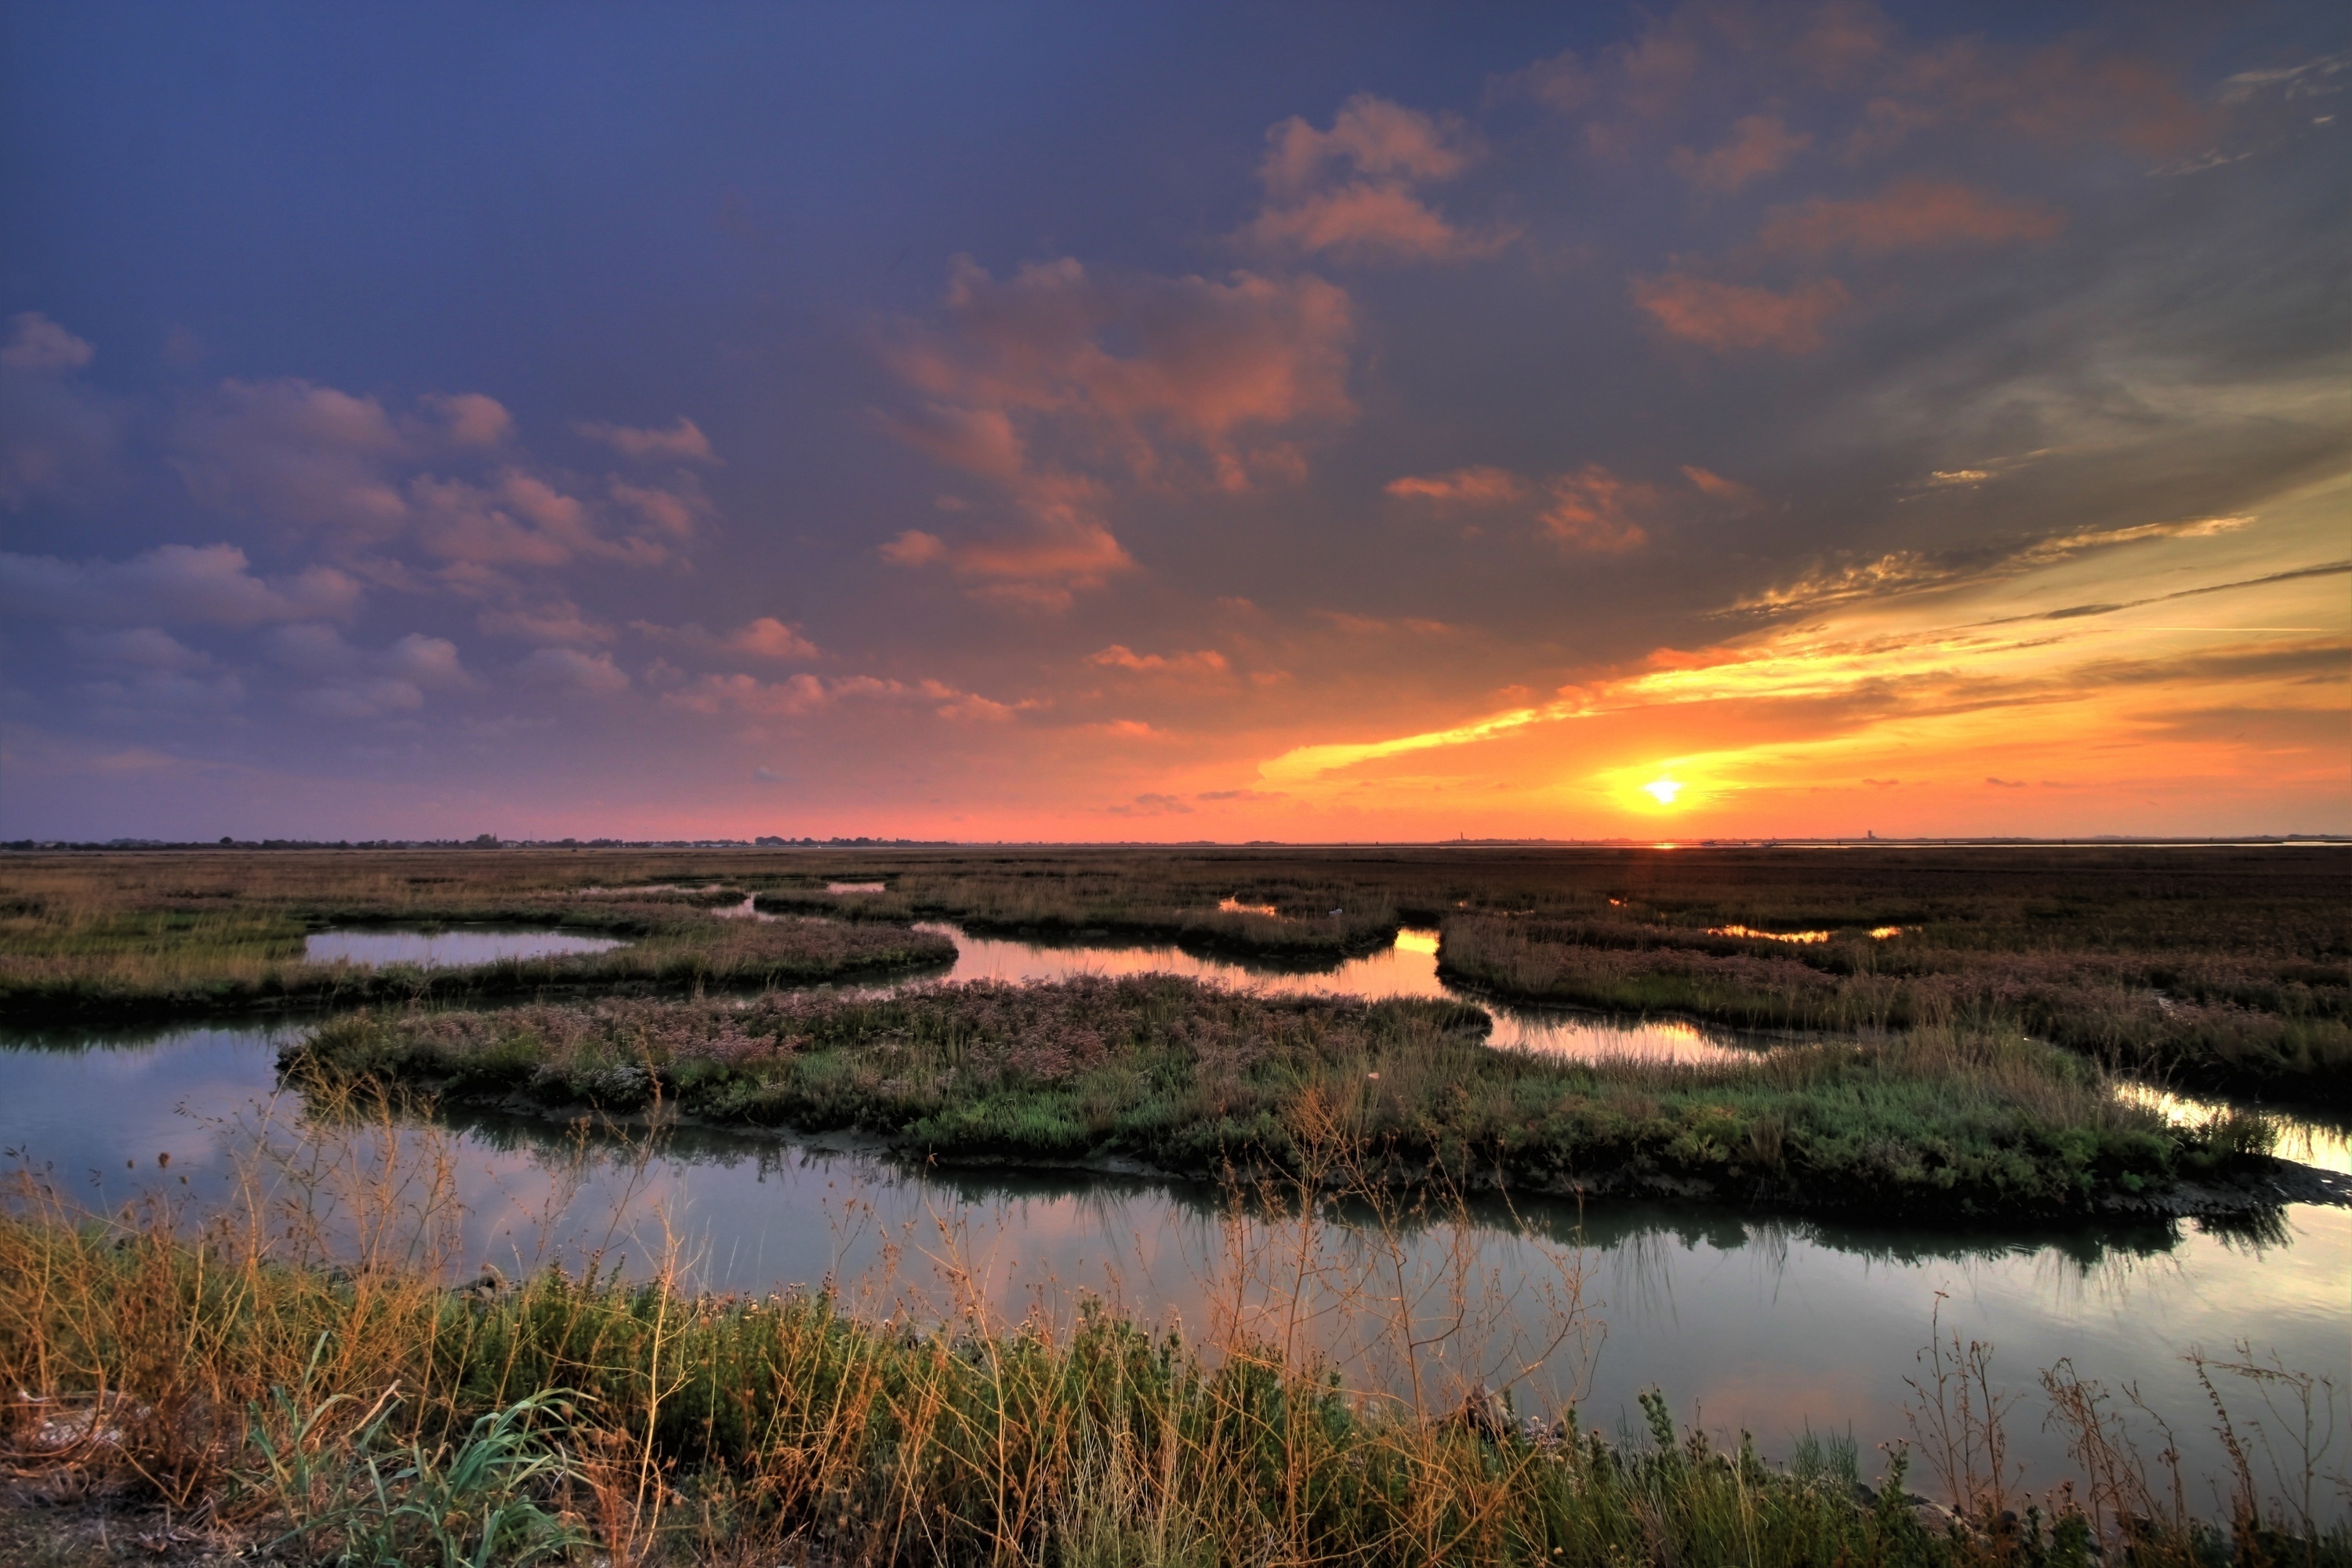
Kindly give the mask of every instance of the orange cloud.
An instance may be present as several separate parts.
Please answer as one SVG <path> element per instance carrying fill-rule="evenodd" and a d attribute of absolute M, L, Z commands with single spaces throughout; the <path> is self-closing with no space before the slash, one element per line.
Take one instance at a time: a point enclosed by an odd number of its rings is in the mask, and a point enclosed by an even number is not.
<path fill-rule="evenodd" d="M 725 646 L 730 650 L 772 659 L 803 659 L 817 657 L 818 648 L 792 627 L 772 617 L 761 617 L 752 621 L 728 637 Z"/>
<path fill-rule="evenodd" d="M 1139 672 L 1221 674 L 1229 673 L 1230 664 L 1223 654 L 1210 649 L 1167 655 L 1139 655 L 1122 644 L 1114 644 L 1086 657 L 1088 664 Z"/>
<path fill-rule="evenodd" d="M 755 718 L 795 718 L 810 716 L 849 701 L 874 701 L 929 706 L 936 716 L 952 720 L 998 721 L 1011 718 L 1026 704 L 1005 704 L 929 679 L 910 683 L 865 675 L 828 679 L 803 672 L 772 683 L 746 674 L 708 674 L 688 687 L 664 694 L 664 704 L 712 717 L 730 712 Z"/>
<path fill-rule="evenodd" d="M 1444 505 L 1488 506 L 1517 501 L 1528 494 L 1527 485 L 1516 475 L 1494 466 L 1475 466 L 1433 476 L 1399 478 L 1383 488 L 1392 497 L 1426 500 Z"/>
<path fill-rule="evenodd" d="M 2045 239 L 2064 226 L 2064 215 L 2040 205 L 2005 204 L 1991 195 L 1958 184 L 1914 178 L 1897 181 L 1874 197 L 1843 202 L 1817 196 L 1799 205 L 1775 208 L 1761 230 L 1759 240 L 1768 250 L 1820 256 L 1840 248 L 1868 256 L 1964 244 L 1990 244 Z"/>
<path fill-rule="evenodd" d="M 1696 466 L 1685 465 L 1680 469 L 1688 481 L 1703 494 L 1717 500 L 1745 505 L 1754 503 L 1755 492 L 1747 486 Z"/>
<path fill-rule="evenodd" d="M 1271 279 L 1243 271 L 1223 283 L 1198 277 L 1097 279 L 1075 259 L 1026 266 L 1002 283 L 965 258 L 957 258 L 946 300 L 953 337 L 919 342 L 899 356 L 898 367 L 911 384 L 947 405 L 982 416 L 1067 417 L 1141 477 L 1160 474 L 1181 447 L 1202 447 L 1215 468 L 1236 458 L 1243 431 L 1312 418 L 1345 419 L 1355 411 L 1344 387 L 1354 318 L 1346 292 L 1318 278 Z M 1001 454 L 964 464 L 977 472 L 996 472 L 1006 458 Z M 1115 353 L 1107 342 L 1114 333 L 1132 339 L 1133 353 Z"/>
<path fill-rule="evenodd" d="M 669 428 L 636 428 L 599 422 L 580 422 L 573 426 L 579 435 L 609 446 L 626 457 L 709 463 L 719 461 L 708 438 L 694 420 L 682 416 Z"/>
<path fill-rule="evenodd" d="M 2147 59 L 2125 53 L 2095 58 L 2073 39 L 2022 52 L 1965 37 L 1894 61 L 1868 104 L 1854 142 L 1857 152 L 1878 152 L 1920 130 L 1954 120 L 1976 121 L 2044 142 L 2105 142 L 2152 156 L 2180 152 L 2209 137 L 2217 121 L 2214 110 L 2185 94 L 2172 74 Z"/>
<path fill-rule="evenodd" d="M 1354 318 L 1345 291 L 1318 278 L 1271 279 L 1243 271 L 1228 280 L 1142 276 L 1097 279 L 1074 259 L 1026 266 L 1003 282 L 959 257 L 946 299 L 948 331 L 914 336 L 893 354 L 894 368 L 929 401 L 887 422 L 899 437 L 940 460 L 1002 487 L 1021 527 L 960 542 L 912 529 L 882 549 L 887 560 L 915 566 L 943 559 L 986 596 L 1051 605 L 1133 564 L 1108 521 L 1115 482 L 1236 491 L 1303 476 L 1303 458 L 1274 431 L 1310 420 L 1342 421 L 1355 413 L 1345 386 Z"/>
<path fill-rule="evenodd" d="M 676 489 L 633 485 L 614 478 L 608 484 L 609 492 L 615 502 L 635 513 L 658 531 L 680 541 L 693 538 L 698 520 L 711 510 L 698 483 L 690 475 L 679 475 Z"/>
<path fill-rule="evenodd" d="M 1668 506 L 1668 495 L 1649 482 L 1623 479 L 1599 464 L 1588 464 L 1579 470 L 1556 476 L 1538 486 L 1509 471 L 1490 466 L 1466 468 L 1438 475 L 1404 477 L 1388 483 L 1385 493 L 1402 499 L 1426 502 L 1442 509 L 1506 506 L 1535 501 L 1533 520 L 1551 542 L 1590 551 L 1620 552 L 1643 544 L 1647 531 L 1635 514 L 1654 515 Z M 1701 497 L 1746 506 L 1756 499 L 1747 487 L 1701 468 L 1685 465 L 1680 471 Z"/>
<path fill-rule="evenodd" d="M 493 447 L 506 443 L 513 435 L 513 421 L 508 410 L 495 399 L 481 394 L 426 395 L 418 401 L 440 414 L 446 422 L 447 437 L 458 447 Z"/>
<path fill-rule="evenodd" d="M 1475 158 L 1477 148 L 1469 132 L 1454 119 L 1434 117 L 1364 93 L 1343 104 L 1329 131 L 1318 131 L 1299 116 L 1272 127 L 1260 174 L 1266 192 L 1265 204 L 1243 234 L 1258 246 L 1352 261 L 1435 261 L 1491 254 L 1515 237 L 1515 231 L 1465 232 L 1423 202 L 1412 186 L 1453 179 Z"/>
<path fill-rule="evenodd" d="M 1635 279 L 1631 289 L 1635 303 L 1653 317 L 1668 335 L 1719 352 L 1736 349 L 1775 349 L 1788 353 L 1808 353 L 1822 346 L 1822 323 L 1846 307 L 1851 299 L 1844 286 L 1833 279 L 1816 279 L 1782 294 L 1762 287 L 1714 281 L 1672 272 L 1662 277 Z"/>
<path fill-rule="evenodd" d="M 1790 132 L 1778 115 L 1755 114 L 1736 121 L 1729 142 L 1704 154 L 1678 147 L 1669 155 L 1669 165 L 1701 189 L 1720 192 L 1733 191 L 1753 179 L 1778 172 L 1796 154 L 1813 144 L 1811 134 Z"/>
<path fill-rule="evenodd" d="M 1465 131 L 1451 117 L 1442 120 L 1367 93 L 1358 93 L 1340 108 L 1328 132 L 1316 130 L 1304 118 L 1295 116 L 1270 129 L 1261 176 L 1269 191 L 1278 195 L 1292 195 L 1310 188 L 1332 163 L 1349 165 L 1361 175 L 1423 181 L 1445 181 L 1464 171 L 1475 154 Z"/>
<path fill-rule="evenodd" d="M 908 566 L 920 566 L 943 558 L 947 553 L 947 545 L 939 536 L 923 531 L 908 529 L 879 547 L 879 553 L 891 563 Z"/>
<path fill-rule="evenodd" d="M 1289 205 L 1264 209 L 1245 231 L 1253 240 L 1270 247 L 1324 254 L 1344 262 L 1386 259 L 1430 261 L 1491 255 L 1516 236 L 1508 231 L 1469 237 L 1402 187 L 1359 182 L 1309 195 Z"/>
<path fill-rule="evenodd" d="M 1643 482 L 1624 480 L 1599 464 L 1588 464 L 1576 473 L 1558 477 L 1550 482 L 1549 501 L 1537 519 L 1549 536 L 1566 547 L 1612 553 L 1631 549 L 1645 542 L 1646 532 L 1629 514 L 1629 510 L 1654 509 L 1660 499 L 1657 489 Z"/>

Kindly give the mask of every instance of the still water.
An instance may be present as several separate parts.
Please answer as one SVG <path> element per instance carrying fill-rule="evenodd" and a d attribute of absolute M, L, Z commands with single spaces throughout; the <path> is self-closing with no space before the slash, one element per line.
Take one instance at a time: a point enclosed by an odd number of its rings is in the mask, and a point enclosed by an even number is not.
<path fill-rule="evenodd" d="M 424 930 L 351 930 L 313 932 L 306 938 L 305 960 L 321 963 L 342 962 L 371 966 L 462 967 L 502 961 L 598 952 L 625 945 L 621 940 L 524 928 L 453 926 Z"/>
<path fill-rule="evenodd" d="M 1330 966 L 1306 968 L 1201 955 L 1175 947 L 1107 941 L 1053 945 L 971 935 L 955 925 L 923 925 L 951 936 L 960 953 L 947 979 L 1052 980 L 1085 974 L 1168 973 L 1275 994 L 1438 998 L 1475 1003 L 1494 1016 L 1493 1045 L 1588 1059 L 1610 1058 L 1688 1063 L 1748 1060 L 1772 1038 L 1687 1021 L 1625 1017 L 1576 1010 L 1515 1008 L 1493 1003 L 1441 982 L 1437 969 L 1438 931 L 1406 927 L 1390 947 Z"/>
<path fill-rule="evenodd" d="M 1421 1330 L 1465 1303 L 1467 1328 L 1422 1358 L 1433 1400 L 1537 1363 L 1515 1394 L 1523 1411 L 1576 1398 L 1586 1421 L 1615 1426 L 1652 1385 L 1714 1432 L 1753 1431 L 1767 1453 L 1783 1454 L 1801 1430 L 1855 1434 L 1874 1475 L 1872 1444 L 1906 1436 L 1906 1407 L 1938 1302 L 1945 1331 L 1994 1342 L 1996 1377 L 2023 1394 L 2009 1436 L 2037 1484 L 2065 1473 L 2062 1441 L 2043 1429 L 2035 1372 L 2063 1358 L 2110 1385 L 2131 1382 L 2182 1431 L 2191 1473 L 2220 1475 L 2222 1462 L 2186 1352 L 2229 1354 L 2236 1341 L 2352 1390 L 2352 1212 L 2298 1205 L 2260 1238 L 2159 1223 L 1965 1235 L 1884 1223 L 1764 1220 L 1704 1208 L 1539 1204 L 1475 1211 L 1465 1222 L 1381 1226 L 1340 1215 L 1316 1239 L 1317 1276 L 1295 1294 L 1314 1309 L 1315 1338 L 1366 1388 L 1406 1385 L 1381 1298 L 1407 1295 Z M 1269 1216 L 1238 1220 L 1205 1188 L 1134 1180 L 915 1168 L 843 1142 L 793 1142 L 682 1129 L 654 1143 L 584 1142 L 547 1123 L 474 1117 L 399 1133 L 406 1158 L 443 1152 L 463 1206 L 457 1263 L 517 1270 L 596 1255 L 636 1272 L 674 1246 L 700 1286 L 753 1291 L 831 1281 L 866 1310 L 934 1320 L 956 1310 L 960 1276 L 997 1312 L 1066 1314 L 1082 1292 L 1104 1297 L 1147 1319 L 1213 1334 L 1240 1318 L 1268 1332 L 1294 1296 L 1286 1229 Z M 299 1100 L 277 1091 L 273 1053 L 299 1025 L 0 1040 L 0 1149 L 92 1209 L 159 1192 L 197 1212 L 231 1199 L 241 1178 L 282 1183 L 255 1151 L 348 1135 L 305 1127 Z"/>

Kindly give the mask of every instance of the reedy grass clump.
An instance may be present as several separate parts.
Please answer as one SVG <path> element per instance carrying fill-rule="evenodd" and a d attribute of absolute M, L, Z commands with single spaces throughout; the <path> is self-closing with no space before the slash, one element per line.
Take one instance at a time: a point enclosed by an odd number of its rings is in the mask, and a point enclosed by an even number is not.
<path fill-rule="evenodd" d="M 1265 996 L 1160 974 L 1019 986 L 985 983 L 929 986 L 886 997 L 780 994 L 739 1004 L 689 1002 L 349 1016 L 286 1048 L 280 1062 L 296 1082 L 384 1075 L 462 1100 L 638 1114 L 656 1105 L 709 1122 L 864 1131 L 932 1158 L 1132 1163 L 1223 1181 L 1306 1169 L 1309 1149 L 1339 1146 L 1385 1184 L 1452 1183 L 1551 1192 L 1664 1191 L 1801 1206 L 1898 1204 L 1913 1214 L 2064 1213 L 2155 1190 L 2268 1148 L 2258 1118 L 2226 1118 L 2202 1129 L 2170 1127 L 2156 1110 L 2118 1101 L 2104 1075 L 2079 1058 L 2020 1038 L 1934 1027 L 1864 1042 L 1787 1045 L 1744 1063 L 1710 1066 L 1571 1061 L 1486 1047 L 1483 1013 L 1456 1004 Z"/>

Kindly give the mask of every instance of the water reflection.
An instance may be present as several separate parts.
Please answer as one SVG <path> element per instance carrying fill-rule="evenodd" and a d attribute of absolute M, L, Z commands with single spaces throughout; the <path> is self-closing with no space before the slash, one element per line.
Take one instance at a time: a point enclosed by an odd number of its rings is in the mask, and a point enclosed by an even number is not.
<path fill-rule="evenodd" d="M 541 930 L 478 926 L 455 926 L 427 930 L 348 930 L 314 932 L 306 937 L 305 959 L 315 963 L 346 963 L 370 966 L 465 967 L 508 960 L 599 952 L 625 945 L 621 940 Z"/>
<path fill-rule="evenodd" d="M 1622 1059 L 1703 1064 L 1748 1062 L 1772 1038 L 1684 1020 L 1627 1017 L 1565 1009 L 1520 1008 L 1499 1005 L 1449 985 L 1438 976 L 1438 931 L 1405 927 L 1389 948 L 1308 971 L 1267 961 L 1242 961 L 1195 952 L 1174 946 L 1107 941 L 1044 944 L 1021 940 L 976 936 L 953 924 L 935 923 L 918 928 L 943 932 L 956 942 L 959 956 L 943 979 L 1055 980 L 1084 975 L 1170 973 L 1275 994 L 1438 998 L 1476 1003 L 1494 1017 L 1493 1045 L 1585 1060 Z"/>
<path fill-rule="evenodd" d="M 2273 1151 L 2279 1157 L 2334 1172 L 2352 1174 L 2352 1129 L 2340 1121 L 2323 1121 L 2311 1116 L 2271 1112 L 2279 1138 Z M 2151 1084 L 2127 1081 L 2118 1085 L 2117 1097 L 2158 1111 L 2171 1125 L 2198 1126 L 2239 1109 L 2226 1100 L 2189 1096 Z"/>
<path fill-rule="evenodd" d="M 627 1139 L 472 1112 L 395 1132 L 410 1157 L 446 1154 L 461 1202 L 462 1264 L 514 1269 L 597 1256 L 637 1272 L 675 1240 L 703 1287 L 750 1291 L 832 1280 L 867 1309 L 933 1318 L 954 1310 L 958 1279 L 976 1283 L 997 1311 L 1066 1311 L 1084 1292 L 1197 1334 L 1252 1315 L 1262 1328 L 1301 1302 L 1323 1343 L 1370 1384 L 1398 1376 L 1383 1299 L 1410 1298 L 1415 1325 L 1466 1307 L 1465 1327 L 1436 1359 L 1450 1374 L 1483 1374 L 1516 1356 L 1542 1363 L 1521 1404 L 1580 1394 L 1590 1419 L 1611 1425 L 1652 1384 L 1716 1431 L 1748 1426 L 1775 1453 L 1801 1428 L 1854 1431 L 1867 1442 L 1903 1435 L 1906 1384 L 1940 1291 L 1947 1328 L 1997 1342 L 1996 1372 L 2014 1389 L 2062 1356 L 2112 1384 L 2132 1380 L 2192 1441 L 2191 1471 L 2218 1474 L 2224 1461 L 2197 1424 L 2204 1400 L 2180 1354 L 2250 1338 L 2298 1368 L 2352 1383 L 2344 1303 L 2352 1297 L 2352 1214 L 2292 1207 L 2267 1238 L 2155 1222 L 1968 1234 L 1873 1219 L 1788 1221 L 1650 1204 L 1473 1203 L 1464 1219 L 1408 1212 L 1384 1226 L 1360 1206 L 1323 1215 L 1306 1278 L 1292 1266 L 1299 1222 L 1264 1207 L 1234 1209 L 1213 1188 L 1124 1178 L 911 1166 L 846 1137 L 800 1141 L 695 1128 Z M 160 1189 L 197 1211 L 229 1200 L 262 1145 L 342 1138 L 276 1088 L 273 1054 L 288 1025 L 84 1038 L 76 1049 L 0 1047 L 0 1147 L 99 1209 Z M 2056 1475 L 2064 1456 L 2028 1403 L 2011 1437 L 2038 1477 Z M 1552 1345 L 1563 1303 L 1576 1311 L 1579 1334 Z"/>

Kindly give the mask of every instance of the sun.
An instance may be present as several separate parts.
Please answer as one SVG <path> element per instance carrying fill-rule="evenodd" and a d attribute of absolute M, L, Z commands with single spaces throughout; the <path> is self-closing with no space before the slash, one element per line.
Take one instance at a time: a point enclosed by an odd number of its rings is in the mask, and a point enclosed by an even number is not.
<path fill-rule="evenodd" d="M 1661 777 L 1640 786 L 1643 791 L 1650 795 L 1661 805 L 1672 805 L 1684 787 L 1681 783 L 1670 777 Z"/>

